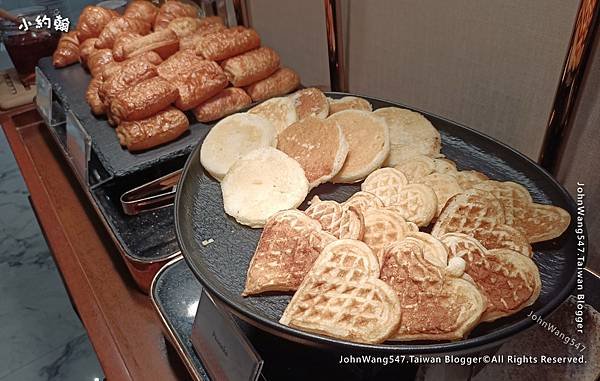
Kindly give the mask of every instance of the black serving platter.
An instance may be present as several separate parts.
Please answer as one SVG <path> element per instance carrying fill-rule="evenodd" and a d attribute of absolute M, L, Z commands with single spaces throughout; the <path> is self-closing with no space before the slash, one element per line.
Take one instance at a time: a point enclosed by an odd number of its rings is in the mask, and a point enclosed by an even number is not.
<path fill-rule="evenodd" d="M 59 99 L 64 108 L 72 111 L 90 137 L 93 151 L 106 172 L 111 176 L 120 177 L 159 166 L 170 160 L 186 157 L 197 143 L 203 138 L 210 126 L 199 122 L 190 123 L 189 131 L 174 141 L 155 148 L 137 153 L 132 153 L 120 145 L 114 130 L 108 123 L 105 117 L 97 117 L 93 115 L 85 99 L 85 95 L 91 76 L 78 64 L 59 69 L 54 68 L 51 61 L 51 57 L 45 57 L 38 62 L 38 66 L 51 84 L 54 93 Z M 188 118 L 193 122 L 193 118 Z"/>
<path fill-rule="evenodd" d="M 512 316 L 500 319 L 495 322 L 480 324 L 465 340 L 454 342 L 387 343 L 378 345 L 358 344 L 305 332 L 279 324 L 279 319 L 292 295 L 264 295 L 245 298 L 241 296 L 249 263 L 261 233 L 261 229 L 252 229 L 237 223 L 224 213 L 220 185 L 205 172 L 199 161 L 200 143 L 186 163 L 178 188 L 175 204 L 175 221 L 178 241 L 185 259 L 204 287 L 242 319 L 275 335 L 308 345 L 339 350 L 411 354 L 472 352 L 499 345 L 503 341 L 535 323 L 527 315 L 532 311 L 538 316 L 545 317 L 567 298 L 576 281 L 576 241 L 572 224 L 563 235 L 555 240 L 534 245 L 534 260 L 539 267 L 542 284 L 541 294 L 535 304 Z M 518 182 L 527 188 L 536 202 L 555 205 L 565 209 L 575 216 L 575 203 L 562 186 L 538 165 L 515 150 L 477 131 L 417 109 L 425 115 L 442 134 L 442 153 L 455 162 L 460 169 L 474 169 L 484 173 L 494 180 Z M 360 184 L 350 185 L 326 185 L 314 189 L 306 200 L 317 194 L 323 199 L 343 201 L 359 189 Z M 408 107 L 374 98 L 364 97 L 373 104 L 374 109 L 391 106 Z M 347 95 L 343 93 L 330 93 L 326 95 L 337 98 Z M 215 240 L 209 245 L 201 245 L 207 239 Z"/>

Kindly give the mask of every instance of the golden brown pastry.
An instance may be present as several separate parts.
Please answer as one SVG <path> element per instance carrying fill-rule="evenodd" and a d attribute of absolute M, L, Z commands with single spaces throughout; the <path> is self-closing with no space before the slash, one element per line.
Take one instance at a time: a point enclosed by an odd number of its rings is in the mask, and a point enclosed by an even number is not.
<path fill-rule="evenodd" d="M 193 5 L 186 3 L 179 2 L 179 1 L 172 0 L 166 2 L 161 6 L 157 15 L 154 22 L 154 30 L 157 31 L 167 28 L 170 22 L 176 18 L 181 17 L 197 17 L 198 13 L 198 9 Z"/>
<path fill-rule="evenodd" d="M 137 84 L 147 79 L 157 76 L 157 66 L 150 62 L 143 54 L 135 57 L 120 64 L 118 69 L 115 73 L 105 80 L 99 90 L 100 99 L 104 104 L 105 106 L 109 106 L 113 98 L 120 93 Z"/>
<path fill-rule="evenodd" d="M 223 19 L 219 16 L 208 16 L 210 17 L 206 17 L 199 19 L 199 24 L 198 28 L 196 32 L 199 33 L 203 33 L 207 30 L 210 30 L 214 28 L 218 25 L 220 25 L 224 27 Z"/>
<path fill-rule="evenodd" d="M 297 73 L 291 69 L 287 68 L 280 68 L 275 73 L 268 77 L 245 88 L 246 92 L 250 95 L 253 101 L 258 102 L 274 97 L 284 95 L 298 88 L 300 84 L 300 79 Z"/>
<path fill-rule="evenodd" d="M 144 150 L 175 140 L 189 128 L 189 121 L 183 112 L 173 107 L 169 107 L 148 118 L 142 120 L 122 123 L 117 127 L 116 132 L 121 144 L 127 147 L 128 151 L 139 151 Z"/>
<path fill-rule="evenodd" d="M 128 32 L 124 32 L 119 34 L 115 40 L 112 48 L 114 60 L 118 62 L 125 60 L 124 51 L 124 46 L 132 41 L 136 40 L 137 38 L 142 37 L 141 34 L 137 33 Z"/>
<path fill-rule="evenodd" d="M 63 34 L 59 40 L 57 47 L 53 54 L 53 65 L 58 68 L 66 66 L 74 63 L 78 61 L 79 57 L 79 47 L 78 32 L 75 30 Z"/>
<path fill-rule="evenodd" d="M 184 73 L 191 71 L 203 64 L 206 61 L 196 55 L 190 50 L 180 50 L 161 63 L 158 67 L 158 75 L 170 81 L 173 81 L 179 77 Z"/>
<path fill-rule="evenodd" d="M 110 113 L 113 121 L 119 124 L 123 121 L 131 121 L 144 119 L 149 117 L 166 108 L 177 99 L 178 95 L 177 88 L 168 81 L 158 76 L 143 81 L 124 91 L 115 96 L 112 101 L 110 107 Z"/>
<path fill-rule="evenodd" d="M 103 82 L 102 80 L 102 76 L 97 76 L 99 77 L 92 78 L 88 86 L 86 93 L 86 100 L 88 104 L 89 104 L 93 114 L 98 115 L 103 115 L 106 111 L 105 105 L 104 105 L 99 96 L 99 89 Z"/>
<path fill-rule="evenodd" d="M 141 35 L 145 35 L 149 33 L 152 25 L 140 19 L 132 19 L 125 17 L 119 17 L 113 19 L 107 24 L 98 37 L 98 40 L 95 45 L 96 49 L 108 48 L 112 49 L 115 40 L 122 32 L 137 33 Z"/>
<path fill-rule="evenodd" d="M 200 24 L 200 20 L 195 17 L 179 17 L 174 19 L 168 24 L 168 28 L 174 31 L 178 37 L 180 39 L 189 35 L 193 34 L 198 28 Z"/>
<path fill-rule="evenodd" d="M 112 10 L 96 6 L 86 6 L 81 13 L 77 25 L 79 41 L 82 42 L 90 38 L 98 37 L 108 22 L 113 18 L 118 16 L 118 13 Z"/>
<path fill-rule="evenodd" d="M 135 60 L 139 58 L 142 58 L 147 61 L 156 66 L 157 66 L 163 62 L 160 56 L 156 53 L 152 51 L 149 51 L 133 57 L 124 61 L 114 63 L 107 66 L 103 71 L 103 76 L 104 82 L 111 78 L 115 74 L 116 74 L 121 70 L 121 66 L 128 63 L 130 61 Z"/>
<path fill-rule="evenodd" d="M 242 88 L 231 87 L 223 90 L 215 96 L 193 109 L 194 114 L 197 120 L 201 122 L 207 122 L 214 121 L 221 118 L 239 111 L 253 103 L 250 97 Z"/>
<path fill-rule="evenodd" d="M 166 59 L 179 50 L 179 41 L 176 34 L 170 29 L 167 28 L 160 31 L 154 32 L 125 43 L 122 46 L 122 57 L 129 58 L 148 51 L 154 51 L 160 55 L 162 59 Z"/>
<path fill-rule="evenodd" d="M 240 87 L 249 85 L 265 78 L 274 73 L 279 67 L 280 61 L 280 57 L 273 49 L 266 47 L 262 47 L 228 59 L 220 63 L 229 80 L 235 87 Z"/>
<path fill-rule="evenodd" d="M 106 67 L 114 62 L 112 55 L 112 51 L 109 49 L 97 49 L 88 59 L 87 64 L 90 72 L 93 77 L 100 76 Z"/>
<path fill-rule="evenodd" d="M 224 25 L 216 23 L 208 24 L 206 28 L 196 30 L 193 34 L 184 37 L 180 39 L 180 50 L 191 49 L 195 51 L 196 47 L 201 39 L 211 34 L 219 32 L 225 29 Z"/>
<path fill-rule="evenodd" d="M 222 31 L 208 35 L 199 41 L 196 47 L 196 54 L 206 59 L 217 61 L 221 61 L 259 47 L 260 45 L 260 38 L 254 29 L 239 27 L 227 29 Z"/>
<path fill-rule="evenodd" d="M 89 57 L 90 56 L 98 50 L 95 47 L 95 43 L 97 40 L 97 38 L 90 38 L 80 43 L 79 48 L 79 59 L 81 63 L 84 68 L 87 68 L 87 61 Z"/>
<path fill-rule="evenodd" d="M 175 103 L 176 107 L 184 111 L 189 110 L 197 106 L 201 103 L 211 98 L 217 94 L 229 84 L 226 76 L 218 64 L 212 61 L 204 61 L 199 65 L 197 65 L 191 70 L 182 74 L 171 83 L 178 89 L 179 95 Z"/>
<path fill-rule="evenodd" d="M 158 8 L 151 2 L 147 0 L 133 0 L 127 7 L 124 12 L 123 16 L 134 19 L 138 19 L 152 25 L 158 13 Z"/>

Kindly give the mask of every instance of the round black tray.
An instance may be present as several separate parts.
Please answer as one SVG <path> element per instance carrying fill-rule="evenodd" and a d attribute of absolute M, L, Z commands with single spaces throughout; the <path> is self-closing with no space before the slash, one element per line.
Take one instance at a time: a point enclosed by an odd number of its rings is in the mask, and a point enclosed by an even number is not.
<path fill-rule="evenodd" d="M 175 203 L 175 218 L 178 241 L 186 261 L 204 287 L 242 319 L 275 335 L 308 345 L 348 352 L 376 352 L 399 354 L 429 354 L 455 352 L 474 352 L 495 346 L 535 323 L 527 315 L 531 312 L 538 316 L 546 316 L 568 297 L 576 279 L 576 238 L 571 225 L 561 237 L 554 240 L 534 245 L 534 260 L 539 267 L 542 284 L 541 294 L 535 304 L 511 316 L 489 323 L 481 323 L 465 340 L 453 342 L 410 342 L 373 345 L 354 343 L 305 332 L 282 325 L 278 321 L 292 295 L 265 295 L 242 298 L 241 293 L 244 288 L 247 270 L 262 230 L 249 228 L 237 223 L 224 212 L 220 184 L 204 171 L 199 159 L 201 140 L 188 159 L 179 183 Z M 515 150 L 479 132 L 420 110 L 416 110 L 425 115 L 442 134 L 442 153 L 457 163 L 459 169 L 474 169 L 484 173 L 493 179 L 520 183 L 527 188 L 536 202 L 560 206 L 576 216 L 575 203 L 562 186 L 538 165 Z M 313 190 L 307 200 L 317 193 L 321 198 L 343 201 L 359 189 L 360 184 L 346 185 L 325 184 Z M 392 106 L 409 107 L 369 97 L 363 97 L 373 104 L 374 109 Z M 350 94 L 338 93 L 327 93 L 329 97 L 337 98 Z"/>

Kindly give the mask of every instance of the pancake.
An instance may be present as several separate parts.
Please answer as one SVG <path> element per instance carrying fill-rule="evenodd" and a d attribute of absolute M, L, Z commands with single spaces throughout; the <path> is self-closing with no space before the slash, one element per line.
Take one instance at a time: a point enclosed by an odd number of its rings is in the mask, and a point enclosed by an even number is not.
<path fill-rule="evenodd" d="M 280 323 L 306 331 L 361 343 L 380 343 L 386 340 L 397 330 L 401 315 L 400 303 L 394 290 L 379 279 L 379 265 L 377 259 L 368 246 L 359 241 L 345 239 L 336 241 L 326 246 L 294 295 L 280 319 Z"/>
<path fill-rule="evenodd" d="M 289 97 L 277 97 L 265 101 L 249 110 L 248 113 L 258 115 L 270 121 L 276 128 L 278 133 L 280 133 L 290 125 L 298 120 L 294 103 Z"/>
<path fill-rule="evenodd" d="M 383 118 L 389 127 L 391 151 L 389 156 L 384 164 L 386 166 L 394 166 L 416 155 L 423 155 L 431 157 L 435 157 L 439 156 L 441 147 L 441 137 L 439 133 L 429 121 L 422 115 L 413 111 L 396 107 L 378 108 L 374 113 Z"/>
<path fill-rule="evenodd" d="M 341 170 L 333 179 L 333 183 L 353 183 L 362 180 L 375 169 L 379 168 L 389 153 L 389 139 L 387 126 L 381 119 L 366 111 L 350 110 L 345 110 L 337 113 L 329 117 L 327 120 L 338 123 L 343 132 L 349 147 L 349 151 L 345 162 Z"/>
<path fill-rule="evenodd" d="M 315 187 L 332 179 L 341 169 L 348 153 L 348 146 L 341 129 L 337 123 L 311 116 L 294 123 L 279 134 L 277 148 L 297 161 L 303 168 L 311 188 Z"/>
<path fill-rule="evenodd" d="M 372 105 L 365 99 L 353 96 L 346 96 L 339 99 L 327 98 L 329 105 L 329 115 L 331 115 L 341 111 L 348 110 L 353 110 L 372 111 Z"/>
<path fill-rule="evenodd" d="M 248 268 L 244 296 L 270 291 L 295 291 L 300 284 L 318 256 L 326 245 L 336 240 L 335 237 L 323 231 L 320 223 L 314 220 L 297 210 L 286 210 L 275 214 L 268 219 L 262 233 L 253 257 Z"/>
<path fill-rule="evenodd" d="M 202 145 L 200 153 L 200 159 L 203 166 L 214 178 L 220 181 L 235 162 L 249 152 L 262 147 L 272 147 L 276 146 L 277 140 L 277 132 L 273 124 L 267 120 L 257 115 L 241 113 L 232 115 L 223 119 L 214 126 L 207 135 Z"/>
<path fill-rule="evenodd" d="M 329 104 L 327 98 L 323 92 L 316 88 L 305 88 L 287 96 L 293 100 L 297 115 L 299 120 L 301 120 L 307 117 L 316 117 L 324 120 L 329 114 Z"/>
<path fill-rule="evenodd" d="M 309 189 L 308 181 L 301 166 L 293 159 L 275 148 L 267 147 L 257 149 L 249 153 L 237 161 L 228 171 L 221 184 L 225 212 L 236 219 L 239 223 L 253 227 L 262 227 L 270 216 L 282 210 L 297 208 L 305 199 Z"/>

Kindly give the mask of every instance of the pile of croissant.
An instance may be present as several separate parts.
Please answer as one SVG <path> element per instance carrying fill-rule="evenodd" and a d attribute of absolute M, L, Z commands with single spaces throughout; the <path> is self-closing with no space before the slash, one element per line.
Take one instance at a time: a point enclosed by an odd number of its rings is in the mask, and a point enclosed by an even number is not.
<path fill-rule="evenodd" d="M 130 151 L 141 151 L 175 140 L 189 129 L 189 121 L 184 111 L 191 111 L 199 122 L 210 122 L 236 112 L 255 102 L 286 94 L 296 89 L 300 83 L 299 75 L 291 69 L 280 67 L 280 56 L 270 48 L 262 46 L 260 38 L 255 30 L 243 27 L 227 28 L 218 16 L 198 18 L 198 9 L 194 5 L 173 0 L 166 2 L 159 8 L 147 0 L 132 0 L 121 15 L 112 10 L 96 6 L 88 6 L 82 11 L 76 29 L 63 35 L 53 56 L 53 64 L 57 68 L 80 62 L 92 75 L 85 97 L 95 116 L 106 115 L 109 123 L 115 127 L 120 143 Z"/>

